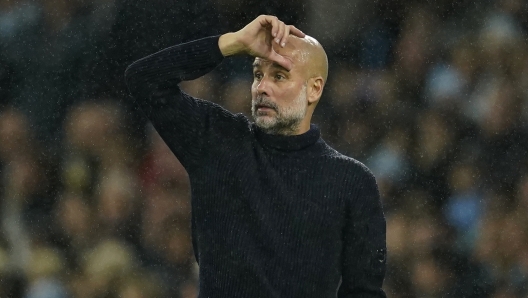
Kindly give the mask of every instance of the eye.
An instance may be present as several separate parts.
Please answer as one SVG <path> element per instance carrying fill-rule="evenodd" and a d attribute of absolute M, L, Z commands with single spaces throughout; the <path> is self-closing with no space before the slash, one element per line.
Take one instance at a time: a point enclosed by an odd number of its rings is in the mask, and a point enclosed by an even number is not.
<path fill-rule="evenodd" d="M 262 79 L 262 74 L 259 72 L 255 72 L 254 75 L 254 79 L 257 80 L 258 80 Z"/>
<path fill-rule="evenodd" d="M 286 79 L 284 78 L 286 77 L 281 74 L 276 74 L 275 77 L 276 80 L 280 81 Z"/>

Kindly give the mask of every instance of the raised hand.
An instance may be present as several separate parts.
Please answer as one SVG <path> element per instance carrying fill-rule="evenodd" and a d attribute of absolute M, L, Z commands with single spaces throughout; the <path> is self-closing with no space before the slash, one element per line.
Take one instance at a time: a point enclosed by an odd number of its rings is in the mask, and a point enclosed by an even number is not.
<path fill-rule="evenodd" d="M 287 44 L 289 36 L 292 35 L 303 38 L 305 34 L 294 26 L 285 24 L 276 17 L 267 15 L 261 15 L 237 32 L 224 34 L 220 37 L 219 44 L 220 49 L 223 55 L 227 56 L 239 54 L 245 54 L 270 60 L 275 62 L 289 70 L 291 67 L 291 62 L 280 55 L 274 50 L 274 47 L 283 47 Z"/>

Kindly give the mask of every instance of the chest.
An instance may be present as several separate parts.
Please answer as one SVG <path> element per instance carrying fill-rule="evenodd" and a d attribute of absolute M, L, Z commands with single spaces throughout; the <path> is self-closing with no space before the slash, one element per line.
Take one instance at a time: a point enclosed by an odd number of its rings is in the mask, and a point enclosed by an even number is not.
<path fill-rule="evenodd" d="M 235 216 L 249 216 L 245 221 L 277 222 L 287 220 L 293 225 L 301 227 L 314 224 L 336 228 L 342 225 L 344 214 L 346 195 L 342 188 L 341 180 L 344 173 L 329 164 L 322 158 L 303 158 L 274 154 L 254 150 L 253 154 L 234 154 L 228 157 L 220 157 L 211 160 L 208 167 L 202 173 L 200 180 L 202 180 L 201 186 L 195 197 L 200 206 L 208 210 L 223 210 Z"/>

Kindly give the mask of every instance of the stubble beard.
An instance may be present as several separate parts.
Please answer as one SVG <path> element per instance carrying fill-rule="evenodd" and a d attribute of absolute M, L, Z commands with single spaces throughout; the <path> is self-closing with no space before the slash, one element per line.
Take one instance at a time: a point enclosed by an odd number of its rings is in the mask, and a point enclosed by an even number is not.
<path fill-rule="evenodd" d="M 252 102 L 251 112 L 256 125 L 264 131 L 269 134 L 292 135 L 296 133 L 306 114 L 307 108 L 307 96 L 306 92 L 307 86 L 308 85 L 304 84 L 298 96 L 290 106 L 281 108 L 276 104 L 266 98 L 266 97 L 259 95 Z M 273 115 L 265 114 L 265 112 L 259 112 L 256 108 L 257 105 L 264 105 L 272 108 L 275 112 Z"/>

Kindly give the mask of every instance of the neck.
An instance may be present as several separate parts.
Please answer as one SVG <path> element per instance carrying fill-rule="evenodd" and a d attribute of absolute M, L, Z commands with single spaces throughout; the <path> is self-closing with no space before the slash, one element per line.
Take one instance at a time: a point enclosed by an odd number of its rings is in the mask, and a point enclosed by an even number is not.
<path fill-rule="evenodd" d="M 260 127 L 261 130 L 268 134 L 277 135 L 289 136 L 298 135 L 304 134 L 310 130 L 310 120 L 306 121 L 306 119 L 303 120 L 303 121 L 295 125 L 291 125 L 287 127 L 279 127 L 275 126 L 270 128 Z"/>
<path fill-rule="evenodd" d="M 311 125 L 310 129 L 303 134 L 295 135 L 288 135 L 270 134 L 254 124 L 255 126 L 255 133 L 257 138 L 261 143 L 267 147 L 275 149 L 282 151 L 297 151 L 305 149 L 309 147 L 314 147 L 312 145 L 316 144 L 320 138 L 320 131 L 318 127 L 314 125 Z"/>
<path fill-rule="evenodd" d="M 313 112 L 313 110 L 308 107 L 305 118 L 301 121 L 297 127 L 295 133 L 292 135 L 300 135 L 305 133 L 310 130 L 311 126 L 311 119 Z"/>
<path fill-rule="evenodd" d="M 305 124 L 304 120 L 299 126 L 296 131 L 291 135 L 300 135 L 305 133 L 310 130 L 310 122 L 306 122 Z"/>

